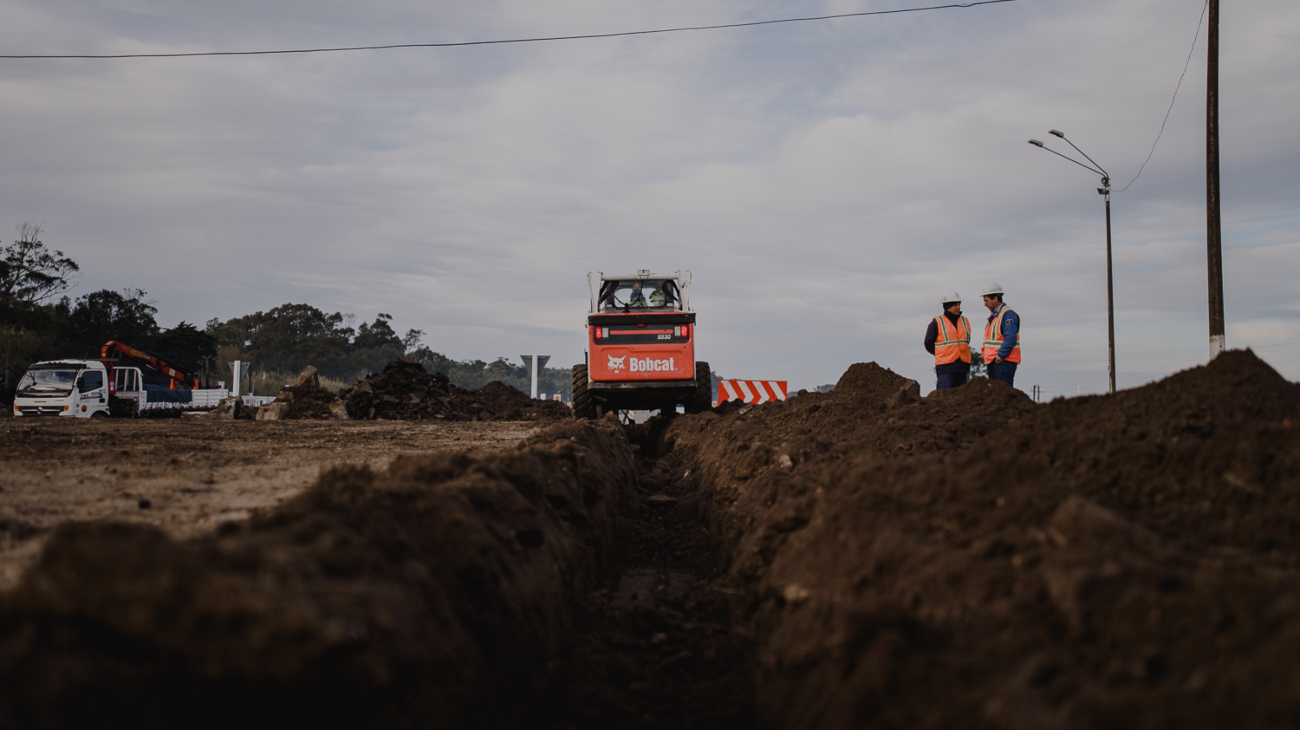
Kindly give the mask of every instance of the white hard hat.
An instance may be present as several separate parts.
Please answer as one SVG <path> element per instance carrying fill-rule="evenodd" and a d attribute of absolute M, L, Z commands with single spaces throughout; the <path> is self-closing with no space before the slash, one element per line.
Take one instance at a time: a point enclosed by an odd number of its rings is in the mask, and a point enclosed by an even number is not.
<path fill-rule="evenodd" d="M 996 283 L 989 283 L 982 292 L 982 296 L 1003 295 L 1004 291 L 1000 285 Z"/>
<path fill-rule="evenodd" d="M 961 296 L 956 290 L 950 290 L 944 294 L 940 304 L 946 305 L 952 303 L 960 303 L 962 300 Z"/>

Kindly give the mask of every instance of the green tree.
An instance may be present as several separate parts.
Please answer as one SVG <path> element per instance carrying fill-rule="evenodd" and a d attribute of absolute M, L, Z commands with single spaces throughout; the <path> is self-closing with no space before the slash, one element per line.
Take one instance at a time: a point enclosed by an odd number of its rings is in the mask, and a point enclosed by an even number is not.
<path fill-rule="evenodd" d="M 177 326 L 159 333 L 150 346 L 149 352 L 200 374 L 205 359 L 213 365 L 217 354 L 217 342 L 214 336 L 185 321 L 181 321 Z"/>
<path fill-rule="evenodd" d="M 511 386 L 525 393 L 530 393 L 531 375 L 527 367 L 516 365 L 502 356 L 490 363 L 480 360 L 456 361 L 432 350 L 420 342 L 424 331 L 411 329 L 403 339 L 406 350 L 405 357 L 420 363 L 431 373 L 440 372 L 447 375 L 452 383 L 460 387 L 477 389 L 495 380 Z M 549 395 L 560 394 L 566 402 L 571 396 L 571 370 L 562 368 L 542 368 L 538 375 L 538 392 Z"/>
<path fill-rule="evenodd" d="M 4 350 L 8 361 L 4 380 L 7 386 L 15 376 L 8 369 L 22 369 L 32 361 L 57 356 L 58 336 L 63 329 L 65 311 L 58 311 L 46 301 L 71 287 L 79 267 L 60 251 L 51 251 L 40 241 L 41 225 L 24 223 L 18 227 L 19 240 L 0 250 L 0 326 L 3 330 Z"/>
<path fill-rule="evenodd" d="M 157 310 L 153 303 L 144 299 L 147 293 L 141 289 L 125 289 L 120 292 L 104 289 L 83 296 L 71 304 L 66 296 L 55 307 L 63 316 L 65 322 L 60 345 L 65 351 L 61 356 L 95 356 L 106 341 L 114 340 L 146 351 L 160 332 L 155 317 Z"/>
<path fill-rule="evenodd" d="M 355 348 L 363 350 L 392 346 L 401 347 L 404 353 L 404 342 L 396 334 L 389 323 L 392 319 L 391 315 L 379 312 L 374 323 L 368 325 L 364 323 L 360 326 L 352 343 Z"/>
<path fill-rule="evenodd" d="M 453 369 L 460 364 L 443 355 L 433 351 L 426 346 L 420 345 L 407 351 L 405 357 L 420 363 L 430 373 L 442 373 L 451 376 Z"/>
<path fill-rule="evenodd" d="M 74 276 L 79 270 L 78 265 L 60 251 L 50 251 L 39 239 L 43 229 L 39 224 L 24 223 L 18 226 L 19 240 L 3 249 L 3 256 L 0 260 L 0 300 L 10 304 L 17 303 L 38 304 L 58 295 L 70 288 L 74 282 Z"/>
<path fill-rule="evenodd" d="M 296 372 L 309 365 L 314 365 L 324 374 L 339 378 L 347 368 L 353 330 L 342 326 L 344 316 L 340 313 L 328 314 L 306 304 L 286 304 L 266 312 L 259 312 L 223 322 L 214 319 L 208 322 L 205 331 L 216 339 L 217 346 L 226 354 L 234 347 L 239 354 L 237 358 L 253 362 L 258 369 L 287 373 Z M 227 360 L 221 363 L 223 370 L 228 364 Z"/>
<path fill-rule="evenodd" d="M 407 347 L 403 339 L 398 337 L 390 324 L 392 318 L 390 314 L 379 313 L 372 324 L 361 324 L 351 344 L 351 356 L 349 360 L 358 376 L 381 370 L 387 363 L 405 355 Z M 410 339 L 411 334 L 409 331 L 406 339 Z"/>
<path fill-rule="evenodd" d="M 12 406 L 16 384 L 28 365 L 38 359 L 43 343 L 36 333 L 11 325 L 0 325 L 0 368 L 0 403 L 6 407 Z"/>
<path fill-rule="evenodd" d="M 521 364 L 516 364 L 502 356 L 491 362 L 486 362 L 479 360 L 455 362 L 447 373 L 451 381 L 456 385 L 467 388 L 480 388 L 490 382 L 497 381 L 513 387 L 525 393 L 529 393 L 531 386 L 531 374 L 529 369 Z M 540 368 L 538 375 L 538 392 L 550 395 L 558 393 L 567 401 L 571 390 L 571 373 L 569 369 L 553 368 Z"/>

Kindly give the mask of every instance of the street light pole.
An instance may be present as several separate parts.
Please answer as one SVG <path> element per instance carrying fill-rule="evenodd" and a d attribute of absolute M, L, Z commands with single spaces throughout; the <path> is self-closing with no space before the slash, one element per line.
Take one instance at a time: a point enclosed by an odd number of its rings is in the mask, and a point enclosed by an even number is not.
<path fill-rule="evenodd" d="M 1097 189 L 1098 193 L 1103 195 L 1105 200 L 1107 277 L 1108 305 L 1108 357 L 1109 391 L 1112 395 L 1116 393 L 1115 335 L 1114 320 L 1112 248 L 1110 205 L 1110 175 L 1090 157 L 1065 137 L 1063 132 L 1053 129 L 1049 133 L 1065 141 L 1094 166 L 1088 165 L 1044 146 L 1043 142 L 1032 138 L 1029 143 L 1083 167 L 1101 176 L 1102 187 Z"/>
<path fill-rule="evenodd" d="M 1110 183 L 1109 176 L 1103 176 L 1102 181 L 1103 187 L 1097 191 L 1105 197 L 1106 230 L 1107 283 L 1108 293 L 1108 342 L 1110 393 L 1115 395 L 1116 389 L 1115 333 L 1113 296 L 1112 247 L 1110 206 Z"/>

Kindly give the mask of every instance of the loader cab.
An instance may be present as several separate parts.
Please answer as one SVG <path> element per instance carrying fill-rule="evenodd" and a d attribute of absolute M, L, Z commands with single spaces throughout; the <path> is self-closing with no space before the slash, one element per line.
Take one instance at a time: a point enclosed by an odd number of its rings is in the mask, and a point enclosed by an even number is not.
<path fill-rule="evenodd" d="M 591 300 L 589 315 L 612 314 L 689 312 L 690 270 L 681 270 L 668 274 L 655 274 L 648 270 L 638 270 L 635 274 L 607 275 L 602 272 L 589 272 L 588 277 Z"/>
<path fill-rule="evenodd" d="M 602 281 L 597 304 L 600 313 L 620 313 L 660 311 L 661 312 L 682 311 L 683 303 L 680 288 L 676 280 L 672 278 L 652 279 L 633 278 Z"/>

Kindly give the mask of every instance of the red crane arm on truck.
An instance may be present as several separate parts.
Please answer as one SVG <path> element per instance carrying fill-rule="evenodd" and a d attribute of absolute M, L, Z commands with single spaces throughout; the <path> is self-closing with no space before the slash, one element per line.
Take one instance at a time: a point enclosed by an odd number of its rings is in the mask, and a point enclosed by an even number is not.
<path fill-rule="evenodd" d="M 115 341 L 108 341 L 103 346 L 101 352 L 101 359 L 110 359 L 110 353 L 116 352 L 133 359 L 138 360 L 163 373 L 173 380 L 173 388 L 175 388 L 175 381 L 179 381 L 192 388 L 197 386 L 197 375 L 189 370 L 168 362 L 156 356 L 148 354 Z"/>

